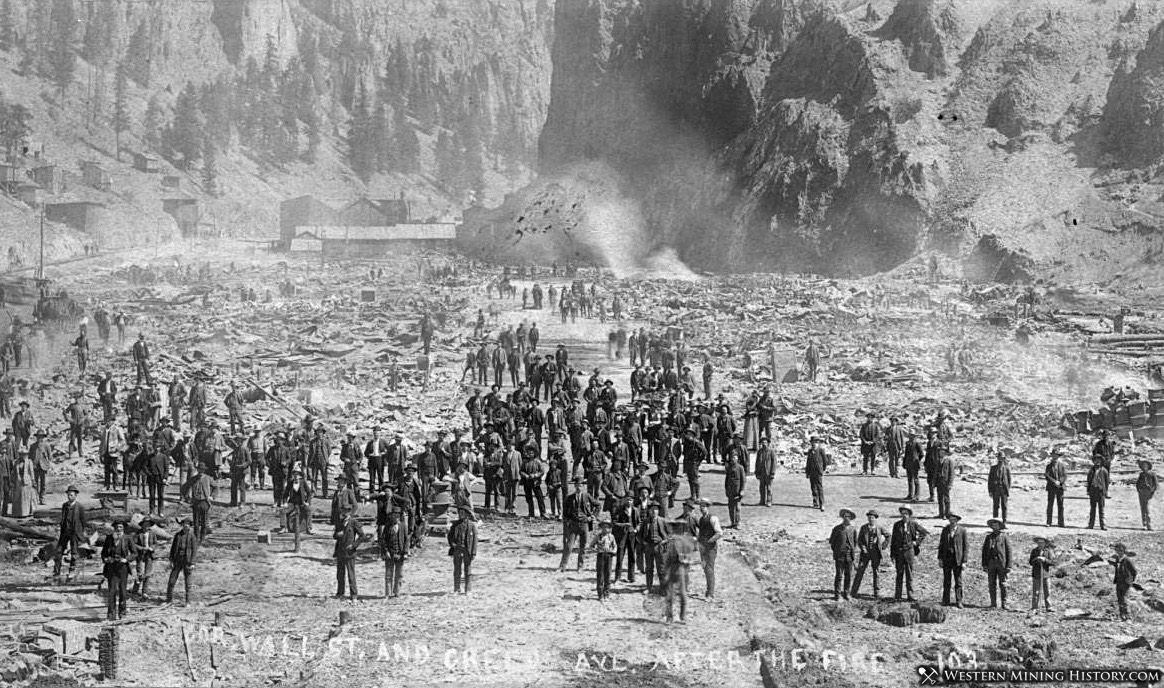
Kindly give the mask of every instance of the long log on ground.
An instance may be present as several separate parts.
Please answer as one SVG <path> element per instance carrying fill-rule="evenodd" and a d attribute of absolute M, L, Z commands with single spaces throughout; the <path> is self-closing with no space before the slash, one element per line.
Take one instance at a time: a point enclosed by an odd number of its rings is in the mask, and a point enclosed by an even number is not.
<path fill-rule="evenodd" d="M 56 539 L 55 535 L 49 534 L 23 525 L 12 519 L 4 517 L 0 517 L 0 527 L 16 532 L 31 538 L 49 541 Z"/>
<path fill-rule="evenodd" d="M 1156 356 L 1164 356 L 1164 349 L 1160 350 L 1139 350 L 1111 348 L 1092 348 L 1088 350 L 1090 353 L 1139 357 Z"/>
<path fill-rule="evenodd" d="M 1127 343 L 1134 342 L 1159 341 L 1164 342 L 1164 333 L 1155 333 L 1151 334 L 1098 334 L 1091 337 L 1091 342 L 1102 343 Z"/>

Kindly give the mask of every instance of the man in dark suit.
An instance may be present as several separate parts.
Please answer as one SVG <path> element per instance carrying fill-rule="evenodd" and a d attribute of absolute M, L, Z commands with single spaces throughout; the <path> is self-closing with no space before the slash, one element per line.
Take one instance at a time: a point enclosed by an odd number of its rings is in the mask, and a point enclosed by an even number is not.
<path fill-rule="evenodd" d="M 1100 530 L 1106 530 L 1104 513 L 1106 497 L 1109 486 L 1109 473 L 1103 462 L 1103 456 L 1093 455 L 1092 459 L 1093 465 L 1089 471 L 1086 484 L 1090 503 L 1089 529 L 1094 529 L 1097 510 L 1098 512 Z"/>
<path fill-rule="evenodd" d="M 60 527 L 57 551 L 54 562 L 53 577 L 60 577 L 63 558 L 67 556 L 69 560 L 69 570 L 66 580 L 70 580 L 72 577 L 81 542 L 85 537 L 86 522 L 84 509 L 77 500 L 78 488 L 71 484 L 66 490 L 67 500 L 62 506 Z"/>
<path fill-rule="evenodd" d="M 988 492 L 991 496 L 993 505 L 992 514 L 993 518 L 999 518 L 1001 513 L 1001 519 L 1004 524 L 1007 519 L 1007 505 L 1011 483 L 1011 473 L 1006 457 L 1000 454 L 995 464 L 991 466 L 988 475 Z"/>
<path fill-rule="evenodd" d="M 873 596 L 875 600 L 880 597 L 879 574 L 884 550 L 889 547 L 890 533 L 878 522 L 879 512 L 870 509 L 867 513 L 867 523 L 862 526 L 858 533 L 857 539 L 859 552 L 859 564 L 854 576 L 851 594 L 855 598 L 858 593 L 866 568 L 870 568 L 873 585 Z"/>
<path fill-rule="evenodd" d="M 1056 451 L 1052 456 L 1045 470 L 1047 497 L 1046 526 L 1051 527 L 1054 508 L 1057 504 L 1058 512 L 1058 527 L 1065 527 L 1063 511 L 1065 483 L 1067 477 L 1065 467 L 1059 459 L 1059 455 Z"/>
<path fill-rule="evenodd" d="M 834 600 L 849 599 L 849 595 L 852 584 L 852 575 L 854 560 L 858 551 L 858 533 L 852 522 L 856 515 L 853 511 L 846 509 L 840 509 L 840 515 L 842 522 L 833 528 L 830 535 L 829 542 L 835 564 L 834 589 Z"/>
<path fill-rule="evenodd" d="M 377 492 L 382 490 L 384 486 L 385 470 L 385 464 L 390 446 L 386 438 L 380 437 L 381 426 L 374 426 L 373 431 L 373 438 L 365 445 L 364 456 L 367 462 L 369 477 L 369 492 Z"/>
<path fill-rule="evenodd" d="M 335 525 L 335 530 L 333 536 L 335 540 L 334 555 L 336 562 L 337 589 L 336 598 L 343 598 L 346 580 L 348 589 L 350 593 L 350 599 L 354 601 L 358 599 L 358 590 L 355 575 L 355 564 L 356 550 L 360 541 L 364 538 L 364 533 L 359 523 L 352 515 L 350 507 L 345 506 L 341 510 L 340 519 Z"/>
<path fill-rule="evenodd" d="M 107 536 L 102 548 L 103 574 L 108 585 L 107 604 L 107 620 L 115 621 L 125 614 L 127 609 L 126 590 L 130 562 L 136 560 L 136 549 L 131 539 L 125 532 L 125 520 L 115 520 L 112 525 L 113 532 Z"/>
<path fill-rule="evenodd" d="M 183 516 L 179 521 L 181 527 L 172 540 L 169 557 L 171 568 L 167 587 L 166 602 L 171 604 L 175 585 L 180 574 L 184 575 L 185 599 L 185 604 L 190 605 L 191 580 L 197 547 L 197 540 L 191 527 L 192 519 L 188 516 Z"/>
<path fill-rule="evenodd" d="M 808 451 L 806 459 L 805 473 L 810 483 L 813 501 L 813 508 L 818 508 L 823 512 L 824 506 L 823 477 L 826 470 L 827 458 L 820 437 L 811 437 L 811 447 Z"/>
<path fill-rule="evenodd" d="M 946 514 L 949 524 L 941 531 L 938 550 L 938 557 L 943 569 L 943 605 L 950 606 L 951 581 L 953 583 L 956 605 L 959 609 L 963 607 L 963 594 L 962 575 L 968 552 L 968 540 L 966 528 L 960 525 L 961 516 L 953 513 Z"/>
<path fill-rule="evenodd" d="M 1005 525 L 1003 521 L 993 517 L 986 522 L 991 529 L 984 539 L 982 550 L 982 565 L 988 576 L 990 599 L 990 608 L 996 608 L 998 600 L 998 593 L 1001 593 L 1002 608 L 1006 610 L 1007 592 L 1007 578 L 1012 562 L 1011 551 L 1006 533 L 1002 532 Z"/>
<path fill-rule="evenodd" d="M 914 558 L 919 553 L 921 544 L 928 535 L 928 531 L 913 519 L 913 510 L 909 507 L 903 506 L 898 508 L 901 517 L 892 528 L 890 551 L 896 568 L 895 600 L 900 602 L 904 585 L 908 601 L 914 601 L 912 583 Z"/>
<path fill-rule="evenodd" d="M 947 517 L 951 510 L 950 497 L 955 476 L 955 468 L 953 458 L 944 452 L 937 462 L 937 471 L 934 482 L 938 495 L 939 517 L 943 518 Z"/>

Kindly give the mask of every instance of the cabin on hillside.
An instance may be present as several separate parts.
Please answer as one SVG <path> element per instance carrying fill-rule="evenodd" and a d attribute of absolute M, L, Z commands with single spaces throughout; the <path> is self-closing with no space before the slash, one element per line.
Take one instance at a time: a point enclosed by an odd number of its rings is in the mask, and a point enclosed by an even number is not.
<path fill-rule="evenodd" d="M 38 207 L 42 200 L 42 187 L 34 182 L 30 181 L 24 181 L 19 184 L 17 188 L 17 197 L 24 203 L 32 207 Z"/>
<path fill-rule="evenodd" d="M 85 184 L 102 191 L 110 191 L 112 184 L 112 180 L 110 174 L 96 162 L 90 161 L 81 162 L 82 177 Z"/>
<path fill-rule="evenodd" d="M 134 153 L 134 160 L 133 165 L 135 169 L 141 172 L 152 173 L 158 173 L 161 169 L 159 160 L 154 156 L 143 153 Z"/>
<path fill-rule="evenodd" d="M 161 179 L 161 186 L 163 190 L 170 191 L 179 191 L 181 188 L 181 178 L 177 175 L 164 175 Z"/>
<path fill-rule="evenodd" d="M 45 205 L 45 219 L 64 224 L 80 231 L 90 231 L 96 228 L 98 213 L 105 208 L 104 204 L 92 201 L 72 201 L 68 202 L 50 203 Z"/>
<path fill-rule="evenodd" d="M 196 235 L 201 217 L 201 210 L 198 199 L 185 195 L 166 198 L 162 200 L 163 211 L 173 217 L 180 231 L 184 237 L 190 237 Z"/>
<path fill-rule="evenodd" d="M 51 195 L 62 193 L 66 189 L 65 178 L 65 172 L 63 168 L 57 165 L 50 164 L 40 166 L 33 169 L 30 174 L 33 181 L 40 186 L 44 193 Z"/>
<path fill-rule="evenodd" d="M 16 194 L 18 185 L 24 180 L 21 171 L 16 165 L 6 164 L 0 164 L 0 185 L 7 194 Z"/>

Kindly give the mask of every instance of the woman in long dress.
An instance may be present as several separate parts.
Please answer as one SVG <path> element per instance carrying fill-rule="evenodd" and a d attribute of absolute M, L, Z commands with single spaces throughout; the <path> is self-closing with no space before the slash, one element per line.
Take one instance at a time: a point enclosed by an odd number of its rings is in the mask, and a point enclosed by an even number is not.
<path fill-rule="evenodd" d="M 18 458 L 15 473 L 15 484 L 11 486 L 12 496 L 11 515 L 16 518 L 24 518 L 32 515 L 35 507 L 38 503 L 38 496 L 35 488 L 33 463 L 26 452 Z"/>

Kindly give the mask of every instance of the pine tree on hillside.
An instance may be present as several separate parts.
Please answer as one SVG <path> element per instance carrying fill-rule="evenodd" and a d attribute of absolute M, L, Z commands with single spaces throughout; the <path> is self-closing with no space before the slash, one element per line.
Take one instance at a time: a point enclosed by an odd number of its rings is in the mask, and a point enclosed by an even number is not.
<path fill-rule="evenodd" d="M 57 86 L 60 97 L 64 97 L 68 86 L 72 83 L 76 69 L 73 41 L 76 33 L 76 18 L 73 11 L 72 0 L 53 0 L 50 23 L 52 30 L 53 41 L 49 56 L 49 63 L 52 79 Z"/>
<path fill-rule="evenodd" d="M 372 138 L 375 149 L 376 163 L 376 169 L 380 171 L 388 171 L 396 168 L 392 122 L 388 112 L 388 105 L 381 98 L 376 107 L 371 122 Z"/>
<path fill-rule="evenodd" d="M 219 195 L 219 190 L 217 181 L 218 177 L 215 146 L 212 136 L 207 132 L 203 139 L 202 146 L 202 181 L 203 191 L 210 195 L 215 196 Z"/>
<path fill-rule="evenodd" d="M 366 86 L 361 81 L 356 90 L 356 97 L 354 101 L 347 140 L 349 166 L 364 182 L 369 181 L 376 168 L 375 134 L 372 129 L 371 117 L 369 111 L 369 99 Z"/>
<path fill-rule="evenodd" d="M 0 50 L 7 52 L 11 52 L 15 46 L 16 36 L 16 27 L 11 0 L 3 0 L 0 3 Z"/>
<path fill-rule="evenodd" d="M 219 77 L 215 82 L 203 84 L 199 100 L 199 107 L 204 116 L 207 133 L 213 138 L 216 148 L 226 151 L 231 141 L 234 93 L 231 83 L 226 77 Z"/>
<path fill-rule="evenodd" d="M 149 148 L 156 151 L 163 152 L 165 142 L 163 138 L 164 119 L 165 115 L 164 110 L 157 96 L 153 96 L 148 103 L 143 123 L 144 141 Z"/>
<path fill-rule="evenodd" d="M 438 136 L 435 151 L 436 174 L 439 185 L 454 193 L 459 193 L 464 190 L 456 188 L 456 181 L 458 170 L 458 153 L 453 136 L 443 129 Z"/>
<path fill-rule="evenodd" d="M 177 162 L 181 169 L 189 170 L 192 164 L 200 158 L 204 136 L 204 120 L 199 107 L 197 89 L 191 81 L 186 86 L 176 99 L 173 123 L 168 131 L 168 146 L 178 159 Z"/>
<path fill-rule="evenodd" d="M 420 162 L 421 148 L 418 135 L 405 116 L 403 109 L 399 108 L 395 113 L 393 127 L 394 131 L 393 144 L 396 171 L 407 173 L 416 173 L 420 171 Z"/>
<path fill-rule="evenodd" d="M 307 134 L 307 147 L 302 157 L 305 162 L 312 163 L 317 162 L 319 150 L 322 140 L 322 117 L 316 109 L 312 108 L 308 115 L 305 125 Z"/>
<path fill-rule="evenodd" d="M 104 67 L 115 59 L 115 51 L 118 16 L 119 9 L 113 2 L 97 3 L 85 28 L 82 44 L 82 57 L 93 66 Z"/>
<path fill-rule="evenodd" d="M 114 103 L 112 125 L 115 135 L 116 158 L 119 162 L 121 158 L 121 134 L 129 129 L 131 120 L 128 108 L 128 77 L 124 65 L 119 65 L 116 72 L 114 95 Z"/>
<path fill-rule="evenodd" d="M 31 132 L 32 113 L 22 104 L 3 104 L 3 108 L 0 112 L 0 143 L 3 144 L 7 160 L 12 161 L 21 153 Z"/>
<path fill-rule="evenodd" d="M 138 25 L 129 42 L 124 63 L 128 71 L 128 76 L 142 87 L 149 87 L 151 75 L 151 58 L 149 30 L 144 19 Z"/>

